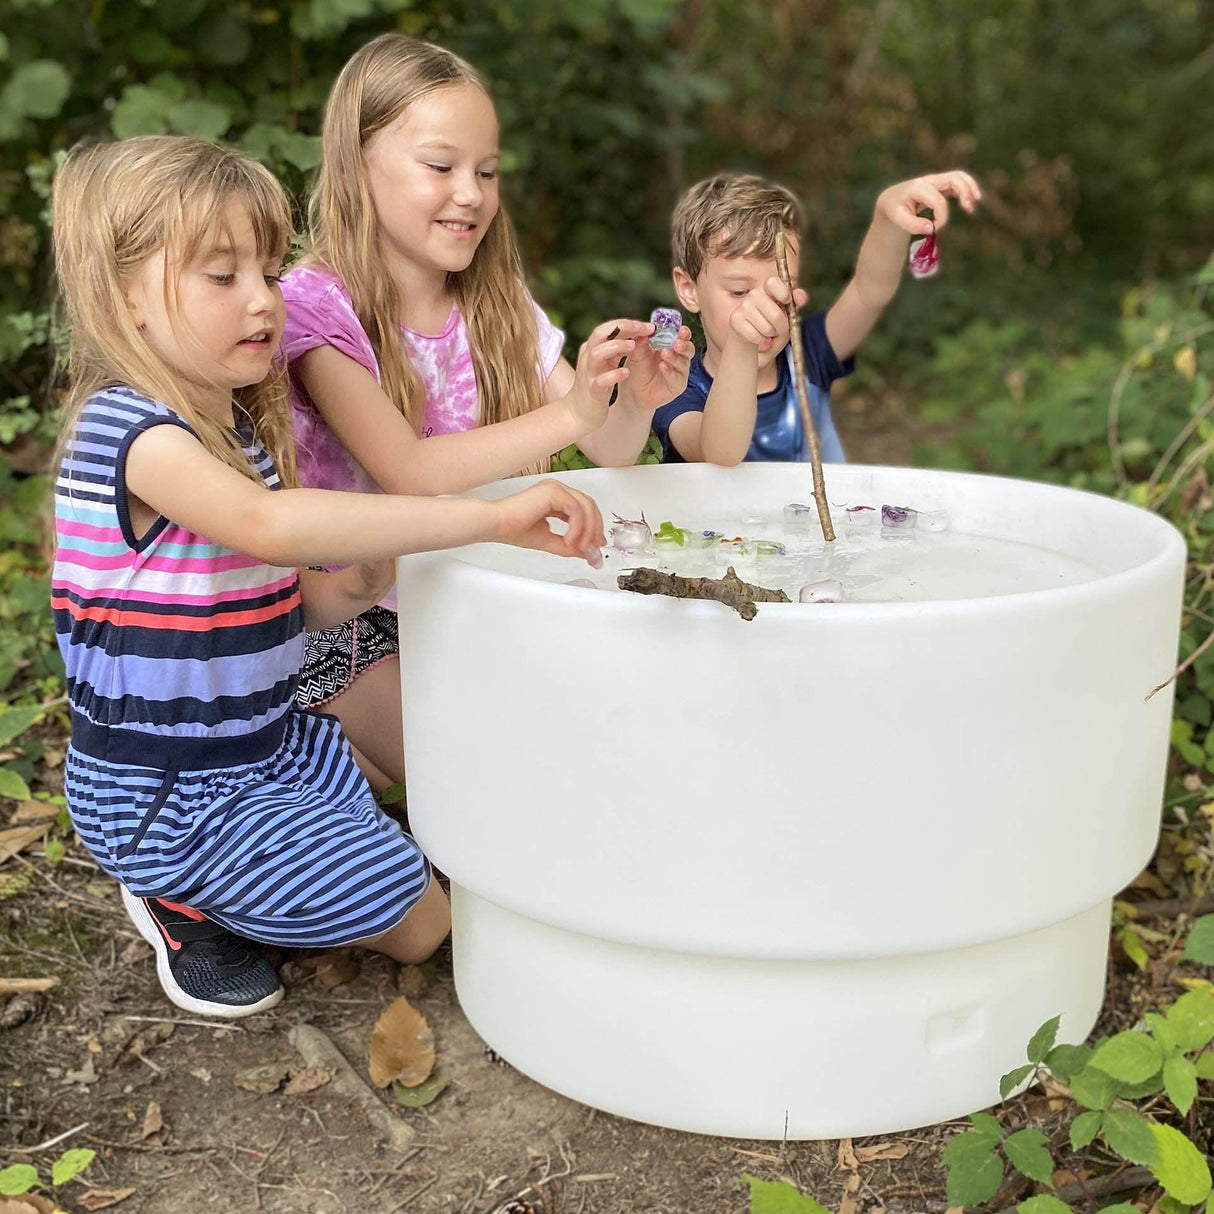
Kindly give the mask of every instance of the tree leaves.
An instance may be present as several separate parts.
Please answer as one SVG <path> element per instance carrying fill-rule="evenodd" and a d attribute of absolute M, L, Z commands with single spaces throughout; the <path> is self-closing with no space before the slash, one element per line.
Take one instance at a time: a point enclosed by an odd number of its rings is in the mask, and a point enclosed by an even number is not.
<path fill-rule="evenodd" d="M 1105 1139 L 1110 1148 L 1126 1159 L 1139 1165 L 1150 1166 L 1156 1158 L 1156 1145 L 1151 1132 L 1151 1125 L 1140 1115 L 1134 1111 L 1122 1109 L 1110 1109 L 1104 1113 L 1102 1126 Z"/>

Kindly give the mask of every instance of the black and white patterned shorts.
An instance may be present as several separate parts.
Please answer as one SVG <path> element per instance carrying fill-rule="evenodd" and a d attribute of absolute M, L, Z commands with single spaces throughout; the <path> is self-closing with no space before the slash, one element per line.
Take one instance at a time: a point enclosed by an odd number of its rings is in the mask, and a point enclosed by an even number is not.
<path fill-rule="evenodd" d="M 334 628 L 307 633 L 303 667 L 295 700 L 303 707 L 314 708 L 324 704 L 343 692 L 363 673 L 399 652 L 397 613 L 377 605 L 357 617 Z"/>

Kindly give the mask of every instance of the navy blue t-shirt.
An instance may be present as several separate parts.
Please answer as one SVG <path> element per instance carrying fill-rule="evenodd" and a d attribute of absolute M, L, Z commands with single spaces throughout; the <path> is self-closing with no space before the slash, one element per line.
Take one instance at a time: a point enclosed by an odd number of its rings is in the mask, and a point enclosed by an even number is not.
<path fill-rule="evenodd" d="M 758 395 L 755 431 L 744 461 L 808 461 L 808 447 L 794 386 L 791 345 L 777 359 L 778 382 L 774 390 Z M 825 331 L 825 310 L 802 318 L 801 327 L 811 411 L 818 436 L 823 463 L 844 463 L 845 455 L 834 425 L 830 402 L 830 387 L 833 381 L 853 373 L 854 359 L 838 360 Z M 703 411 L 714 378 L 704 368 L 703 351 L 697 351 L 692 359 L 687 387 L 678 397 L 655 411 L 652 426 L 663 446 L 663 463 L 686 462 L 668 438 L 673 419 L 688 411 Z"/>

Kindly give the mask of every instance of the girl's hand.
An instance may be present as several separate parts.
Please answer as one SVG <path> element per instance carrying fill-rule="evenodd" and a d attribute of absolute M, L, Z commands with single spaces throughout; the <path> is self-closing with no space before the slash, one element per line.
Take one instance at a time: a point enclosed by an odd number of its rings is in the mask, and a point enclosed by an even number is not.
<path fill-rule="evenodd" d="M 642 412 L 651 412 L 678 396 L 686 388 L 691 359 L 694 352 L 690 328 L 681 326 L 676 344 L 670 349 L 654 350 L 647 341 L 656 327 L 646 323 L 647 333 L 642 336 L 628 360 L 627 368 L 630 372 L 628 380 L 621 389 L 620 398 Z"/>
<path fill-rule="evenodd" d="M 605 422 L 613 389 L 625 382 L 631 374 L 628 365 L 621 365 L 622 361 L 630 357 L 638 347 L 640 339 L 648 337 L 653 328 L 648 322 L 622 319 L 603 323 L 596 328 L 580 349 L 575 372 L 575 383 L 569 394 L 570 407 L 586 433 L 597 429 Z"/>
<path fill-rule="evenodd" d="M 591 498 L 554 480 L 544 480 L 527 489 L 492 503 L 497 513 L 497 534 L 491 538 L 499 542 L 553 553 L 558 555 L 584 558 L 596 569 L 604 563 L 600 550 L 606 544 L 601 513 Z M 563 519 L 569 526 L 565 534 L 557 534 L 549 525 L 549 519 Z"/>
<path fill-rule="evenodd" d="M 732 333 L 747 343 L 764 350 L 769 348 L 776 340 L 785 341 L 789 338 L 789 326 L 786 308 L 789 294 L 780 277 L 772 276 L 765 280 L 764 284 L 751 290 L 740 302 L 730 315 L 729 326 Z M 807 302 L 807 293 L 798 287 L 792 295 L 798 309 Z"/>
<path fill-rule="evenodd" d="M 971 214 L 982 195 L 977 183 L 971 175 L 961 170 L 954 170 L 944 173 L 927 175 L 890 186 L 879 195 L 875 209 L 876 214 L 912 236 L 925 236 L 946 226 L 949 218 L 948 196 L 956 198 L 964 211 Z M 935 219 L 929 219 L 918 214 L 920 208 L 931 208 Z"/>

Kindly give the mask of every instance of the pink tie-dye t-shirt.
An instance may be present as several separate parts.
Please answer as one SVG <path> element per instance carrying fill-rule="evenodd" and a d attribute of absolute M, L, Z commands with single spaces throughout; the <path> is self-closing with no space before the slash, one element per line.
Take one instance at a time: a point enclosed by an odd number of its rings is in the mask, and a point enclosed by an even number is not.
<path fill-rule="evenodd" d="M 380 371 L 371 342 L 357 317 L 348 293 L 333 272 L 317 266 L 300 266 L 287 273 L 282 281 L 286 318 L 282 348 L 290 364 L 311 349 L 328 344 L 360 364 L 380 382 Z M 480 421 L 477 388 L 466 323 L 454 306 L 441 332 L 430 336 L 401 326 L 404 353 L 417 372 L 424 387 L 425 399 L 421 438 L 473 429 Z M 338 490 L 377 492 L 381 489 L 341 444 L 292 371 L 290 378 L 290 400 L 299 478 L 304 486 Z M 565 338 L 532 299 L 538 334 L 537 373 L 545 382 L 561 356 Z"/>

